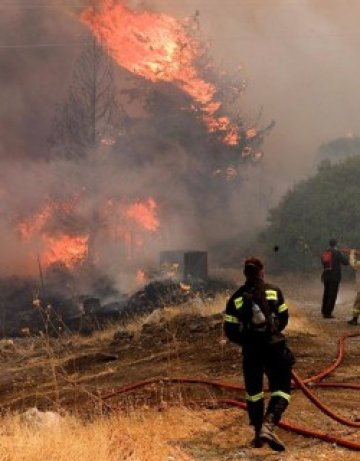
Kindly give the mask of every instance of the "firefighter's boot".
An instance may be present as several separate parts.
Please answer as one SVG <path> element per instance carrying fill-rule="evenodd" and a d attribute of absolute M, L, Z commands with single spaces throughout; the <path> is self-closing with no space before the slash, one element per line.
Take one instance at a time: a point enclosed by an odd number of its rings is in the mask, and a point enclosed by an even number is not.
<path fill-rule="evenodd" d="M 260 437 L 260 430 L 256 430 L 255 433 L 254 439 L 251 442 L 250 446 L 253 448 L 262 448 L 264 444 L 264 443 Z"/>
<path fill-rule="evenodd" d="M 266 416 L 266 417 L 259 435 L 260 440 L 264 443 L 265 441 L 269 446 L 269 447 L 275 451 L 285 451 L 285 445 L 274 432 L 275 425 L 274 420 L 274 415 L 270 414 Z"/>
<path fill-rule="evenodd" d="M 355 315 L 352 319 L 347 322 L 348 324 L 353 325 L 357 325 L 358 323 L 358 317 L 356 316 Z"/>

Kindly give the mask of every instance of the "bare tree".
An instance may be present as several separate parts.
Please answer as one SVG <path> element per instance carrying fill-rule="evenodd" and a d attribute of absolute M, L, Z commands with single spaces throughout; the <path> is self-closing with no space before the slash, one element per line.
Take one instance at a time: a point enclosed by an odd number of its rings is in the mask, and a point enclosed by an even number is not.
<path fill-rule="evenodd" d="M 114 70 L 113 63 L 103 46 L 93 39 L 84 49 L 78 60 L 65 102 L 55 117 L 53 133 L 50 139 L 50 152 L 51 156 L 63 157 L 71 159 L 80 159 L 85 157 L 88 153 L 104 144 L 110 144 L 114 143 L 120 128 L 124 114 L 117 100 L 114 79 Z"/>

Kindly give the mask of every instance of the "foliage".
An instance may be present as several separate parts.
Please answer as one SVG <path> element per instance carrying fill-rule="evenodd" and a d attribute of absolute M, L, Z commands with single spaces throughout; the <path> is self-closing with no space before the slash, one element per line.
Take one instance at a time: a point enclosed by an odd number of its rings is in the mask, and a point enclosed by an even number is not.
<path fill-rule="evenodd" d="M 329 238 L 333 237 L 338 239 L 340 247 L 355 247 L 360 248 L 360 234 L 359 230 L 360 222 L 360 157 L 354 157 L 334 165 L 324 165 L 320 168 L 315 176 L 299 183 L 285 195 L 278 207 L 270 211 L 269 226 L 260 234 L 260 241 L 271 268 L 276 271 L 309 271 L 320 268 L 320 262 L 319 255 L 328 244 Z M 274 251 L 275 246 L 279 246 L 279 251 Z"/>
<path fill-rule="evenodd" d="M 321 145 L 318 152 L 318 158 L 321 162 L 324 161 L 337 162 L 356 155 L 360 155 L 360 138 L 352 136 L 350 137 L 344 137 L 338 138 L 330 142 Z"/>

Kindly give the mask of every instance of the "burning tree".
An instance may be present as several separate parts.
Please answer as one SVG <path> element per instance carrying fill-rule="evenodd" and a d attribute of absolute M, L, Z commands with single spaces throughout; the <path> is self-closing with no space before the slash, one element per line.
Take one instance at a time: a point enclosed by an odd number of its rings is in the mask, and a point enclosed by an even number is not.
<path fill-rule="evenodd" d="M 244 221 L 236 207 L 242 199 L 242 168 L 246 163 L 255 164 L 261 157 L 261 146 L 264 136 L 272 126 L 259 130 L 256 123 L 247 123 L 241 118 L 240 98 L 245 85 L 238 70 L 233 74 L 221 74 L 211 61 L 207 46 L 203 47 L 197 27 L 198 17 L 180 21 L 163 14 L 130 10 L 118 2 L 100 1 L 96 7 L 85 8 L 79 19 L 90 28 L 95 38 L 79 58 L 63 108 L 58 113 L 52 138 L 51 161 L 47 163 L 52 180 L 37 203 L 19 213 L 16 224 L 22 242 L 30 248 L 35 247 L 45 268 L 60 262 L 70 271 L 78 271 L 85 262 L 101 267 L 106 273 L 120 278 L 119 273 L 143 274 L 148 261 L 156 261 L 160 251 L 167 247 L 194 247 L 209 248 L 212 243 L 226 238 L 225 231 L 234 232 Z M 116 97 L 116 81 L 122 77 L 121 106 Z M 130 116 L 130 106 L 135 106 L 137 113 Z"/>
<path fill-rule="evenodd" d="M 270 127 L 260 132 L 253 126 L 247 128 L 237 112 L 234 121 L 226 113 L 226 108 L 221 98 L 226 91 L 231 96 L 232 102 L 237 101 L 244 88 L 244 81 L 234 84 L 234 79 L 227 76 L 228 81 L 223 91 L 219 90 L 215 79 L 207 79 L 205 75 L 214 77 L 215 73 L 207 58 L 206 48 L 203 41 L 199 39 L 199 27 L 198 16 L 180 21 L 164 14 L 142 11 L 131 11 L 120 1 L 102 0 L 84 10 L 79 18 L 88 27 L 99 41 L 105 43 L 110 56 L 124 69 L 153 83 L 169 83 L 182 91 L 187 98 L 192 111 L 201 119 L 208 132 L 217 135 L 217 139 L 224 147 L 232 147 L 238 158 L 236 164 L 245 159 L 258 160 L 262 155 L 258 148 L 264 135 Z"/>

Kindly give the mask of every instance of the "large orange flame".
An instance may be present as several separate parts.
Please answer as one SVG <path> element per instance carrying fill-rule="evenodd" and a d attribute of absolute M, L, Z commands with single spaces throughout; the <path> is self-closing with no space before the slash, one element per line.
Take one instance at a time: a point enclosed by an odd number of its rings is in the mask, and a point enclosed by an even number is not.
<path fill-rule="evenodd" d="M 67 268 L 72 269 L 85 260 L 88 253 L 88 245 L 89 235 L 79 235 L 73 236 L 63 233 L 50 235 L 46 229 L 46 225 L 53 218 L 54 214 L 60 208 L 65 209 L 69 212 L 72 207 L 72 203 L 49 202 L 44 205 L 43 208 L 36 213 L 30 218 L 25 219 L 19 222 L 17 226 L 21 238 L 28 242 L 37 241 L 40 245 L 40 253 L 39 258 L 42 264 L 46 267 L 56 262 L 64 264 Z"/>
<path fill-rule="evenodd" d="M 85 262 L 89 254 L 89 245 L 90 235 L 84 233 L 68 234 L 60 229 L 50 233 L 49 229 L 54 228 L 54 217 L 56 213 L 63 212 L 75 216 L 74 201 L 67 202 L 54 201 L 46 203 L 37 213 L 32 216 L 22 220 L 16 225 L 22 240 L 26 242 L 28 248 L 33 247 L 38 252 L 41 263 L 45 268 L 54 263 L 63 263 L 68 269 L 73 269 Z M 148 198 L 144 200 L 125 204 L 114 199 L 109 199 L 104 206 L 99 206 L 102 211 L 103 224 L 102 228 L 106 235 L 106 239 L 110 239 L 124 246 L 128 259 L 132 259 L 136 254 L 142 250 L 146 233 L 155 233 L 161 225 L 157 216 L 158 206 L 153 198 Z"/>
<path fill-rule="evenodd" d="M 80 236 L 72 237 L 68 235 L 54 236 L 54 237 L 43 235 L 42 238 L 44 243 L 45 249 L 41 259 L 45 266 L 48 266 L 54 263 L 60 262 L 64 264 L 67 268 L 72 269 L 76 267 L 79 264 L 83 263 L 88 254 L 88 246 L 89 236 Z"/>
<path fill-rule="evenodd" d="M 217 90 L 215 86 L 201 78 L 196 67 L 196 61 L 201 53 L 200 43 L 187 32 L 185 25 L 174 18 L 162 13 L 132 11 L 117 0 L 101 0 L 100 5 L 87 7 L 81 14 L 81 21 L 88 26 L 94 35 L 100 42 L 105 44 L 110 54 L 117 63 L 131 72 L 141 76 L 151 81 L 161 81 L 172 82 L 193 98 L 198 104 L 204 115 L 204 119 L 210 132 L 219 131 L 224 132 L 223 142 L 229 145 L 236 145 L 239 141 L 239 129 L 226 117 L 215 116 L 217 112 L 221 107 L 221 102 L 214 100 Z"/>

